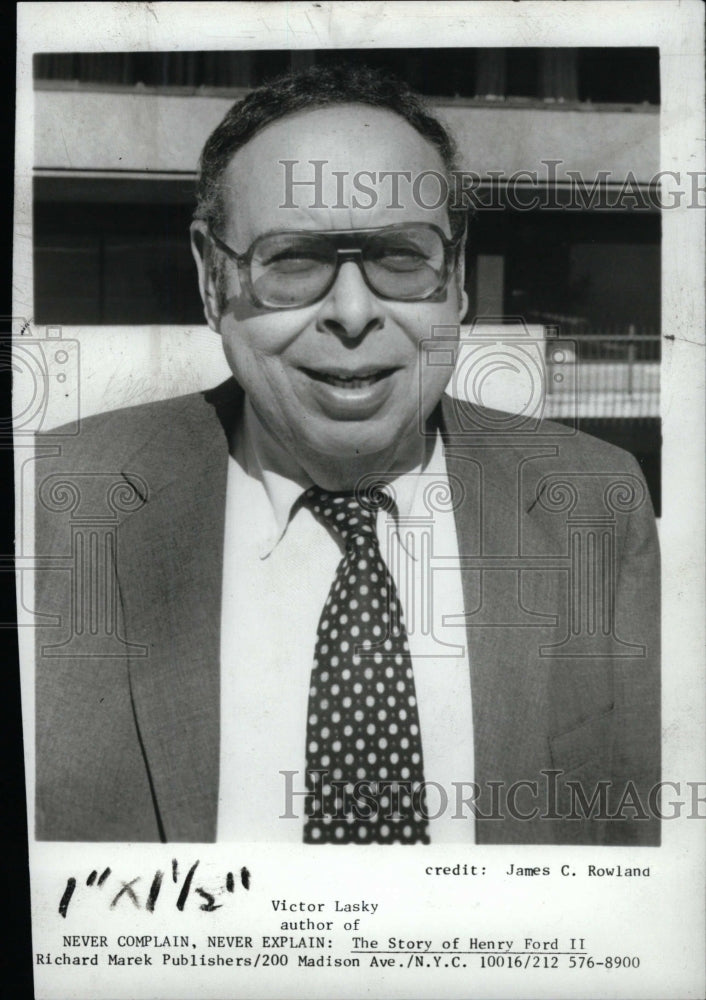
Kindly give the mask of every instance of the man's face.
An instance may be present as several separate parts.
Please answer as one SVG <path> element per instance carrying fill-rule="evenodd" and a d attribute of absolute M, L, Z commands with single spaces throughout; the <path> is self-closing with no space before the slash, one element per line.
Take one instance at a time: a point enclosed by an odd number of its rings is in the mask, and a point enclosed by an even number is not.
<path fill-rule="evenodd" d="M 457 324 L 467 302 L 454 275 L 439 301 L 405 302 L 379 298 L 366 284 L 356 261 L 343 261 L 334 284 L 324 298 L 310 305 L 291 309 L 265 309 L 252 306 L 240 286 L 236 263 L 226 260 L 222 303 L 211 323 L 219 330 L 230 367 L 264 426 L 308 472 L 349 461 L 360 472 L 395 468 L 419 448 L 420 407 L 425 418 L 438 402 L 449 376 L 449 366 L 424 366 L 419 342 L 432 336 L 434 326 Z M 294 230 L 330 231 L 382 227 L 407 222 L 433 223 L 450 237 L 446 206 L 430 209 L 415 203 L 412 184 L 401 179 L 397 207 L 391 196 L 390 180 L 379 181 L 380 171 L 408 171 L 415 177 L 425 171 L 443 172 L 443 164 L 434 147 L 400 117 L 390 112 L 361 105 L 342 105 L 298 113 L 268 126 L 235 154 L 224 176 L 225 223 L 219 237 L 242 255 L 257 237 L 271 231 Z M 322 197 L 317 208 L 314 188 L 298 185 L 286 190 L 284 160 L 296 160 L 291 175 L 295 180 L 314 178 L 313 160 L 324 160 Z M 364 170 L 376 173 L 376 184 L 367 173 L 361 182 L 376 189 L 376 204 L 368 208 L 371 198 L 357 191 L 360 207 L 352 206 L 353 176 Z M 421 189 L 427 204 L 438 200 L 438 186 Z M 207 294 L 209 268 L 202 266 L 202 294 Z"/>

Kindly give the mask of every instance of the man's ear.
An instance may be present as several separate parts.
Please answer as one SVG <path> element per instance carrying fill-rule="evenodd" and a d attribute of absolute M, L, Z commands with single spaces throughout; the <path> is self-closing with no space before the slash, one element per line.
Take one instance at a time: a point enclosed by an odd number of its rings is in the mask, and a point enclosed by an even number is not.
<path fill-rule="evenodd" d="M 206 222 L 202 220 L 194 220 L 190 227 L 191 250 L 197 268 L 199 289 L 204 309 L 204 314 L 209 327 L 215 332 L 219 332 L 220 316 L 218 280 L 214 249 L 211 241 L 208 237 L 208 227 Z"/>

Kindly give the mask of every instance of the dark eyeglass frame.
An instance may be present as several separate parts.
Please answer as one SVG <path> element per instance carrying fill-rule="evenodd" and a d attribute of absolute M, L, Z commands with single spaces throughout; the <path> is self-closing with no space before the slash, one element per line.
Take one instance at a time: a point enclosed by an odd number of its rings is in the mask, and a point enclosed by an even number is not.
<path fill-rule="evenodd" d="M 346 230 L 295 230 L 269 231 L 257 237 L 243 254 L 238 253 L 221 239 L 208 226 L 208 235 L 218 249 L 237 265 L 241 286 L 254 306 L 271 310 L 284 310 L 307 307 L 324 298 L 335 284 L 342 263 L 350 260 L 356 263 L 366 285 L 374 295 L 383 300 L 404 302 L 439 301 L 453 274 L 456 266 L 458 249 L 465 235 L 465 230 L 455 238 L 449 239 L 437 225 L 424 222 L 408 222 L 383 227 Z M 251 278 L 250 266 L 257 247 L 263 240 L 278 235 L 313 237 L 322 237 L 334 246 L 337 254 L 336 265 L 326 286 L 314 296 L 293 304 L 270 303 L 263 300 L 255 292 Z M 384 294 L 376 289 L 365 270 L 364 253 L 366 244 L 373 237 L 386 232 L 392 233 L 421 227 L 434 232 L 440 238 L 444 255 L 444 265 L 435 287 L 423 295 L 402 298 Z"/>

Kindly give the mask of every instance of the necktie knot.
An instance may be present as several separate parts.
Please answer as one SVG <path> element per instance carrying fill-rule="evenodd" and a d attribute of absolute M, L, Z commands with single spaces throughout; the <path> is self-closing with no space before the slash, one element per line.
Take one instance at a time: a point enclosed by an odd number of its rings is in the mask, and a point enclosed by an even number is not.
<path fill-rule="evenodd" d="M 379 488 L 363 494 L 351 492 L 337 493 L 324 490 L 314 485 L 303 494 L 302 502 L 311 509 L 317 519 L 339 535 L 347 545 L 353 542 L 358 537 L 376 538 L 376 517 L 378 509 L 388 509 L 393 502 Z"/>

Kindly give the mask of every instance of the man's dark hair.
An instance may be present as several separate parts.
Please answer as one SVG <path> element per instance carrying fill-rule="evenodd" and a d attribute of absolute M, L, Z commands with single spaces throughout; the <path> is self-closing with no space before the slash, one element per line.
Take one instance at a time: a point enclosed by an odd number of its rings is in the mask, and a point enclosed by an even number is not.
<path fill-rule="evenodd" d="M 340 104 L 358 103 L 392 111 L 404 119 L 438 150 L 449 180 L 449 190 L 454 191 L 450 175 L 456 168 L 456 147 L 451 135 L 441 123 L 426 107 L 421 98 L 396 76 L 374 70 L 367 66 L 344 63 L 334 67 L 315 66 L 304 71 L 281 76 L 254 91 L 233 106 L 207 140 L 201 155 L 197 192 L 197 205 L 194 217 L 206 221 L 217 232 L 223 223 L 221 179 L 234 154 L 266 126 L 295 112 Z M 466 211 L 449 205 L 449 218 L 452 236 L 457 237 L 464 231 Z"/>

